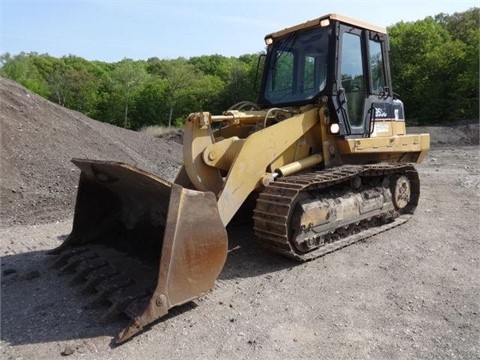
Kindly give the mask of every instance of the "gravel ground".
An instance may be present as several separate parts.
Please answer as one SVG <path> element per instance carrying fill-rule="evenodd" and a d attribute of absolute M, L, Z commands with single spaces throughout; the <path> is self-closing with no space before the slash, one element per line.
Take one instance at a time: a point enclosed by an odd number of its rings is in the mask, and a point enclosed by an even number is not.
<path fill-rule="evenodd" d="M 300 264 L 265 252 L 255 244 L 251 230 L 245 226 L 229 227 L 229 256 L 214 291 L 197 300 L 176 309 L 145 332 L 120 347 L 113 346 L 111 340 L 129 321 L 121 316 L 104 324 L 96 321 L 107 308 L 102 304 L 92 305 L 92 296 L 78 293 L 70 275 L 59 276 L 57 271 L 48 268 L 52 259 L 44 253 L 60 243 L 71 230 L 71 216 L 78 173 L 69 162 L 70 157 L 112 158 L 127 161 L 171 179 L 180 162 L 179 144 L 157 139 L 147 139 L 139 134 L 101 124 L 40 99 L 16 84 L 0 79 L 0 96 L 2 136 L 2 165 L 0 246 L 2 275 L 1 296 L 1 354 L 4 359 L 54 359 L 63 357 L 97 359 L 301 359 L 480 359 L 480 271 L 479 266 L 480 160 L 478 142 L 478 125 L 461 128 L 435 128 L 433 147 L 424 163 L 418 166 L 422 185 L 420 203 L 415 216 L 406 224 L 308 263 Z M 48 187 L 56 178 L 58 192 L 50 192 Z"/>

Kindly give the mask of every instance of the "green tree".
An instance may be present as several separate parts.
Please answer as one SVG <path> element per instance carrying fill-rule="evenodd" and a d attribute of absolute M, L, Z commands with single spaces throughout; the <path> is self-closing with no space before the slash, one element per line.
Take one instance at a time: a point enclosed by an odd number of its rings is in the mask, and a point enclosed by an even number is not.
<path fill-rule="evenodd" d="M 461 117 L 470 118 L 477 118 L 479 105 L 479 77 L 480 29 L 480 8 L 473 8 L 463 12 L 458 12 L 451 15 L 441 14 L 435 16 L 435 20 L 445 28 L 450 34 L 453 40 L 462 44 L 464 55 L 455 65 L 457 71 L 455 80 L 456 98 L 456 105 L 457 111 Z"/>
<path fill-rule="evenodd" d="M 61 59 L 67 68 L 67 73 L 70 83 L 71 92 L 67 106 L 71 108 L 82 112 L 90 116 L 94 114 L 97 105 L 99 88 L 103 81 L 105 81 L 106 73 L 97 62 L 91 62 L 76 56 L 70 55 L 63 57 Z"/>
<path fill-rule="evenodd" d="M 404 100 L 407 112 L 411 118 L 424 123 L 440 122 L 454 119 L 456 115 L 452 110 L 453 83 L 458 72 L 457 65 L 464 57 L 464 52 L 462 44 L 453 40 L 447 30 L 430 17 L 423 20 L 409 23 L 399 22 L 389 29 L 391 48 L 391 63 L 393 82 L 396 92 L 400 93 L 402 100 Z"/>
<path fill-rule="evenodd" d="M 72 86 L 70 77 L 67 73 L 66 66 L 62 63 L 60 63 L 55 65 L 52 72 L 47 75 L 47 86 L 50 92 L 52 100 L 64 107 L 68 96 L 72 90 L 73 86 Z"/>
<path fill-rule="evenodd" d="M 152 125 L 167 125 L 167 118 L 165 115 L 169 110 L 167 102 L 167 85 L 165 80 L 156 75 L 152 75 L 137 94 L 131 114 L 134 129 L 139 129 L 145 126 Z"/>
<path fill-rule="evenodd" d="M 255 101 L 257 96 L 254 89 L 258 60 L 258 55 L 244 55 L 236 59 L 235 59 L 230 68 L 230 72 L 225 90 L 224 99 L 225 99 L 223 105 L 227 108 L 236 103 L 244 100 Z"/>
<path fill-rule="evenodd" d="M 21 52 L 19 55 L 12 56 L 8 53 L 3 54 L 0 59 L 2 66 L 0 70 L 0 75 L 13 80 L 21 84 L 32 91 L 44 97 L 48 97 L 49 93 L 46 85 L 46 81 L 36 66 L 34 61 L 39 55 L 36 53 L 28 53 Z"/>
<path fill-rule="evenodd" d="M 131 96 L 134 91 L 139 89 L 147 77 L 146 69 L 143 64 L 137 63 L 129 59 L 125 59 L 118 63 L 112 73 L 112 81 L 114 82 L 115 86 L 120 92 L 123 98 L 124 118 L 123 127 L 127 128 L 130 126 L 128 119 L 128 110 Z"/>
<path fill-rule="evenodd" d="M 165 81 L 168 106 L 168 113 L 167 120 L 168 126 L 171 126 L 174 116 L 175 106 L 189 93 L 189 89 L 193 88 L 200 74 L 194 66 L 187 62 L 187 59 L 182 58 L 171 60 L 152 60 L 147 67 L 148 71 L 161 77 Z"/>

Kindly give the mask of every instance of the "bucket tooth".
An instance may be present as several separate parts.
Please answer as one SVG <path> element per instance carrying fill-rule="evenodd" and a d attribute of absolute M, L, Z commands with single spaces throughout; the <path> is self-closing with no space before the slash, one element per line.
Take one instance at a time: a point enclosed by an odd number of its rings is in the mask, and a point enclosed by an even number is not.
<path fill-rule="evenodd" d="M 63 266 L 60 270 L 61 274 L 74 271 L 76 267 L 80 265 L 83 262 L 90 259 L 96 258 L 99 256 L 95 253 L 90 251 L 86 251 L 79 254 L 77 254 L 69 258 L 66 265 Z"/>
<path fill-rule="evenodd" d="M 108 308 L 106 312 L 104 312 L 100 319 L 98 321 L 99 324 L 102 324 L 106 322 L 122 312 L 121 305 L 120 303 L 114 303 Z"/>
<path fill-rule="evenodd" d="M 122 274 L 119 274 L 115 276 L 110 278 L 107 278 L 102 281 L 95 287 L 98 292 L 93 301 L 95 304 L 108 298 L 109 295 L 116 290 L 132 285 L 134 281 Z"/>
<path fill-rule="evenodd" d="M 138 298 L 142 297 L 148 294 L 148 291 L 136 285 L 132 285 L 114 292 L 107 298 L 112 302 L 112 304 L 102 317 L 104 321 L 109 319 L 118 314 L 122 312 L 126 309 L 128 305 Z"/>
<path fill-rule="evenodd" d="M 127 315 L 130 319 L 134 319 L 142 313 L 146 307 L 148 303 L 151 298 L 151 294 L 147 294 L 140 297 L 136 299 L 125 307 L 123 311 L 125 315 Z"/>
<path fill-rule="evenodd" d="M 88 251 L 88 248 L 84 247 L 72 247 L 74 248 L 67 249 L 61 252 L 54 260 L 52 266 L 53 268 L 63 266 L 61 265 L 66 264 L 69 259 L 74 256 L 81 253 Z"/>
<path fill-rule="evenodd" d="M 73 278 L 71 282 L 72 284 L 78 282 L 87 277 L 88 274 L 97 269 L 107 266 L 108 264 L 105 260 L 99 257 L 98 257 L 91 259 L 87 259 L 87 260 L 79 264 L 79 266 L 75 269 L 76 273 Z"/>
<path fill-rule="evenodd" d="M 86 281 L 85 285 L 81 288 L 80 292 L 85 293 L 94 290 L 97 285 L 102 281 L 110 277 L 118 275 L 119 271 L 115 268 L 107 264 L 107 266 L 94 270 L 86 275 L 85 277 L 87 281 Z"/>

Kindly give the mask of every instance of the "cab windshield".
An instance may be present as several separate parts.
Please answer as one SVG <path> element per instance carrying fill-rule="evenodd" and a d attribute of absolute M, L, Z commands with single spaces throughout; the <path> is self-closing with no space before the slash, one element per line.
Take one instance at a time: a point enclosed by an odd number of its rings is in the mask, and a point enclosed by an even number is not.
<path fill-rule="evenodd" d="M 283 38 L 276 40 L 269 49 L 266 79 L 266 83 L 264 89 L 264 98 L 271 104 L 284 104 L 305 102 L 312 99 L 321 91 L 325 88 L 327 72 L 328 29 L 322 28 L 315 28 L 299 32 L 295 32 Z"/>

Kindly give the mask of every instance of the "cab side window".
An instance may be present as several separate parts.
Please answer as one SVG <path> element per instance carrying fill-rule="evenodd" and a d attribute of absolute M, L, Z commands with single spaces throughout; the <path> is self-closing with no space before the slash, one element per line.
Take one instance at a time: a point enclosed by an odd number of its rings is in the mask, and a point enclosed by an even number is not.
<path fill-rule="evenodd" d="M 371 94 L 382 94 L 385 92 L 386 84 L 385 76 L 383 55 L 382 50 L 382 44 L 373 40 L 369 40 L 369 58 L 370 68 L 371 90 Z"/>
<path fill-rule="evenodd" d="M 350 125 L 354 127 L 362 126 L 363 122 L 363 115 L 365 99 L 365 84 L 364 67 L 362 61 L 362 53 L 361 38 L 358 34 L 344 32 L 342 37 L 341 60 L 341 84 L 344 89 L 347 102 L 347 109 Z"/>

